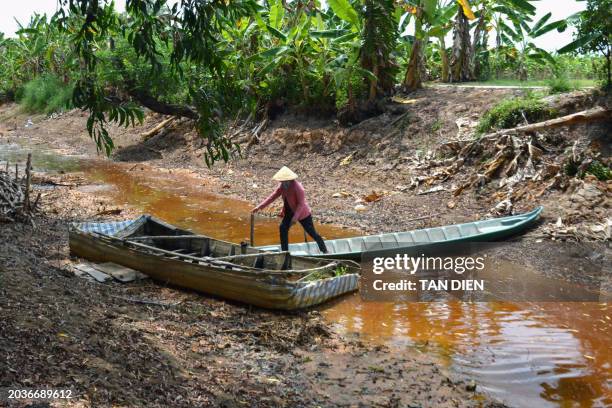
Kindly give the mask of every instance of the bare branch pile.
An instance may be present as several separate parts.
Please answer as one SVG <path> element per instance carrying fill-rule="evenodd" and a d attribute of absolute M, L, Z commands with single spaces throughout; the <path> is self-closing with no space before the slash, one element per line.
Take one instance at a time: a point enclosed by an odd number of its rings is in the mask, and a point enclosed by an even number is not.
<path fill-rule="evenodd" d="M 32 222 L 32 218 L 40 198 L 40 193 L 33 203 L 30 196 L 31 188 L 31 154 L 28 155 L 25 171 L 25 175 L 21 178 L 19 176 L 19 168 L 16 164 L 14 174 L 9 171 L 9 163 L 7 162 L 5 171 L 0 170 L 0 222 L 4 222 L 27 221 Z"/>

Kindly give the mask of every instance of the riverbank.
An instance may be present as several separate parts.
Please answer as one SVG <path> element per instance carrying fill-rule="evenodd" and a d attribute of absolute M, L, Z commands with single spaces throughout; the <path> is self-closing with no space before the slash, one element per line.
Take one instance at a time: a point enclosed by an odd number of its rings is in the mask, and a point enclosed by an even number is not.
<path fill-rule="evenodd" d="M 77 173 L 53 174 L 35 173 L 35 193 L 41 192 L 40 215 L 34 218 L 34 224 L 0 223 L 0 235 L 8 238 L 0 247 L 0 321 L 4 322 L 0 335 L 0 347 L 7 356 L 0 361 L 0 387 L 35 388 L 72 388 L 75 396 L 69 406 L 172 406 L 273 407 L 350 406 L 405 406 L 411 404 L 442 407 L 502 406 L 480 392 L 469 379 L 462 379 L 438 366 L 434 357 L 417 351 L 393 357 L 386 346 L 364 343 L 357 336 L 336 334 L 315 310 L 298 313 L 277 313 L 235 304 L 147 281 L 130 284 L 98 283 L 74 276 L 72 269 L 75 261 L 69 257 L 67 225 L 73 221 L 122 219 L 136 214 L 129 204 L 118 203 L 100 193 L 99 186 Z M 18 133 L 17 138 L 27 137 L 30 144 L 44 143 L 60 149 L 60 143 L 43 135 L 32 137 Z M 8 136 L 2 131 L 1 143 L 16 141 L 13 131 Z"/>
<path fill-rule="evenodd" d="M 82 404 L 170 405 L 275 406 L 349 405 L 361 402 L 365 405 L 479 406 L 495 403 L 466 389 L 468 379 L 457 380 L 441 369 L 430 355 L 414 352 L 391 358 L 388 349 L 334 333 L 315 313 L 288 315 L 257 310 L 153 284 L 123 285 L 90 284 L 69 274 L 66 223 L 76 220 L 126 218 L 134 214 L 131 205 L 105 199 L 95 188 L 104 188 L 66 174 L 55 180 L 51 190 L 42 190 L 45 219 L 38 219 L 36 230 L 20 225 L 0 225 L 3 235 L 14 237 L 14 243 L 2 247 L 3 293 L 9 304 L 1 311 L 10 323 L 1 345 L 17 356 L 7 362 L 11 381 L 19 381 L 25 373 L 29 382 L 44 381 L 57 386 L 67 369 L 83 391 L 95 389 L 113 392 L 87 392 Z M 331 147 L 338 137 L 368 138 L 378 124 L 344 133 L 325 122 L 310 122 L 292 132 L 296 119 L 280 118 L 243 159 L 208 170 L 203 166 L 199 141 L 193 134 L 176 129 L 143 142 L 141 134 L 161 121 L 151 115 L 142 129 L 112 129 L 118 148 L 113 159 L 135 177 L 156 172 L 167 173 L 196 184 L 196 188 L 247 200 L 252 206 L 274 187 L 269 179 L 279 166 L 278 156 L 301 175 L 317 219 L 371 232 L 388 231 L 467 221 L 490 215 L 491 200 L 473 194 L 452 198 L 448 189 L 426 194 L 407 188 L 411 176 L 401 159 L 437 144 L 435 139 L 419 146 L 405 145 L 403 153 L 392 154 L 393 145 L 382 137 L 377 140 L 384 145 L 365 152 L 350 144 L 337 152 Z M 34 126 L 23 128 L 28 117 L 10 105 L 0 110 L 3 125 L 0 141 L 47 145 L 60 152 L 95 156 L 95 150 L 83 127 L 85 119 L 79 111 L 53 118 L 33 117 Z M 571 265 L 581 265 L 587 257 L 606 249 L 586 243 L 586 250 L 560 257 L 557 245 L 536 229 L 518 239 L 522 253 L 514 258 L 542 264 L 567 280 L 585 281 Z M 429 108 L 445 118 L 439 126 L 440 135 L 458 126 L 450 113 L 465 94 L 442 90 L 448 101 L 446 110 L 437 105 Z M 437 119 L 426 112 L 414 119 L 414 144 L 425 143 L 417 129 L 431 129 Z M 482 93 L 464 113 L 476 117 L 491 100 L 504 94 Z M 517 211 L 557 199 L 553 196 L 517 204 Z M 163 306 L 136 304 L 133 300 L 151 300 Z M 40 331 L 31 338 L 23 330 L 33 327 Z M 554 213 L 545 217 L 545 224 L 555 221 Z M 27 361 L 34 369 L 21 373 Z M 79 361 L 70 359 L 74 356 L 92 355 Z M 278 399 L 270 399 L 268 390 L 273 389 Z M 355 205 L 364 205 L 365 211 L 355 211 Z M 329 149 L 330 154 L 320 154 L 321 149 Z M 375 191 L 371 201 L 363 199 Z M 574 273 L 567 276 L 568 265 Z"/>
<path fill-rule="evenodd" d="M 461 185 L 484 172 L 480 165 L 492 159 L 485 153 L 473 163 L 467 163 L 454 175 L 449 174 L 449 165 L 456 159 L 440 157 L 440 147 L 469 137 L 482 114 L 498 100 L 524 95 L 524 90 L 492 89 L 428 88 L 397 100 L 396 107 L 382 115 L 347 129 L 325 119 L 306 118 L 285 114 L 270 123 L 254 145 L 243 144 L 243 156 L 225 164 L 219 163 L 210 169 L 204 165 L 202 140 L 184 124 L 176 123 L 151 136 L 147 136 L 164 118 L 149 114 L 143 126 L 135 128 L 111 128 L 110 133 L 117 147 L 111 160 L 127 164 L 134 178 L 158 170 L 188 180 L 201 190 L 247 201 L 253 207 L 275 188 L 271 178 L 281 165 L 287 165 L 299 174 L 317 221 L 345 226 L 358 233 L 374 233 L 400 231 L 485 219 L 510 212 L 517 213 L 528 211 L 539 205 L 545 208 L 538 225 L 515 239 L 514 260 L 536 266 L 548 275 L 595 288 L 599 286 L 600 279 L 567 272 L 567 268 L 580 271 L 580 263 L 590 258 L 601 259 L 606 245 L 594 241 L 610 240 L 612 224 L 609 214 L 612 209 L 612 181 L 604 182 L 588 176 L 583 179 L 557 177 L 546 179 L 538 173 L 521 180 L 511 187 L 501 187 L 510 177 L 494 179 L 486 184 L 467 188 L 460 194 L 456 194 Z M 72 111 L 54 118 L 31 117 L 21 112 L 17 105 L 4 105 L 0 110 L 4 139 L 52 146 L 58 152 L 96 156 L 95 146 L 85 131 L 85 113 Z M 590 125 L 576 125 L 547 132 L 541 139 L 547 141 L 541 172 L 559 168 L 568 151 L 583 150 L 592 151 L 604 162 L 610 162 L 609 123 L 603 122 Z M 587 91 L 552 97 L 564 114 L 591 107 L 597 98 Z M 571 253 L 559 260 L 557 241 L 585 241 L 578 255 Z M 263 214 L 273 217 L 280 211 L 278 202 Z M 26 129 L 27 120 L 32 119 L 33 125 Z M 244 218 L 248 218 L 248 209 L 244 208 Z M 534 172 L 525 168 L 522 173 Z"/>
<path fill-rule="evenodd" d="M 113 219 L 102 209 L 116 206 L 88 189 L 74 188 L 80 180 L 70 175 L 45 178 L 48 188 L 41 189 L 41 215 L 35 218 L 36 227 L 20 224 L 0 224 L 2 236 L 11 238 L 0 247 L 1 295 L 0 316 L 3 326 L 0 336 L 0 346 L 7 356 L 0 363 L 3 374 L 1 386 L 71 388 L 75 391 L 74 406 L 259 406 L 348 406 L 354 404 L 373 406 L 403 406 L 409 403 L 446 407 L 490 405 L 485 397 L 466 389 L 466 383 L 439 368 L 430 356 L 416 352 L 392 359 L 385 347 L 368 345 L 353 337 L 343 337 L 330 330 L 316 311 L 292 314 L 271 312 L 234 304 L 146 281 L 130 284 L 99 284 L 73 275 L 67 246 L 67 223 L 83 219 Z M 121 218 L 132 215 L 128 207 L 121 207 Z M 339 396 L 339 389 L 348 390 Z"/>

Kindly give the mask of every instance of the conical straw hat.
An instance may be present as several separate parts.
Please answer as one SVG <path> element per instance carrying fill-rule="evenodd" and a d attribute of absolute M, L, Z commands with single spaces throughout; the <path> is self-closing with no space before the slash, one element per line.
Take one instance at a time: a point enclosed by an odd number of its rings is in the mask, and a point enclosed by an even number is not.
<path fill-rule="evenodd" d="M 273 176 L 273 180 L 281 182 L 284 181 L 288 181 L 297 179 L 299 177 L 292 170 L 285 166 L 284 166 Z"/>

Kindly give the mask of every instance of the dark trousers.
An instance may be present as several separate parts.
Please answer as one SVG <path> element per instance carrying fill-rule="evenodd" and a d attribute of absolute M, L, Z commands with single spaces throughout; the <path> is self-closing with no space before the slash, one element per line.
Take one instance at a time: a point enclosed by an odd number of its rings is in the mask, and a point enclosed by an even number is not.
<path fill-rule="evenodd" d="M 322 253 L 328 253 L 327 249 L 323 239 L 321 237 L 316 231 L 313 223 L 312 216 L 309 216 L 299 221 L 302 226 L 307 233 L 315 240 L 319 248 Z M 285 215 L 280 225 L 280 231 L 281 247 L 282 251 L 288 251 L 288 236 L 289 230 L 291 226 L 291 222 L 293 215 L 290 211 L 286 211 Z"/>

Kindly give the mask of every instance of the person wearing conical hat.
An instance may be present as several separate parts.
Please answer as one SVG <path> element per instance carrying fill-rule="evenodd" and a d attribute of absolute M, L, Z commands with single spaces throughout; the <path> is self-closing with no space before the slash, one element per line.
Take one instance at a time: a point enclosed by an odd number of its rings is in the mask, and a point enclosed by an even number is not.
<path fill-rule="evenodd" d="M 276 190 L 262 202 L 251 211 L 254 213 L 266 207 L 281 196 L 284 204 L 280 216 L 282 220 L 279 228 L 280 232 L 281 247 L 282 251 L 288 251 L 288 235 L 290 227 L 294 224 L 299 221 L 305 230 L 316 242 L 321 252 L 328 253 L 325 243 L 314 227 L 311 210 L 306 201 L 304 189 L 301 183 L 297 181 L 298 175 L 284 165 L 272 178 L 280 183 Z"/>

